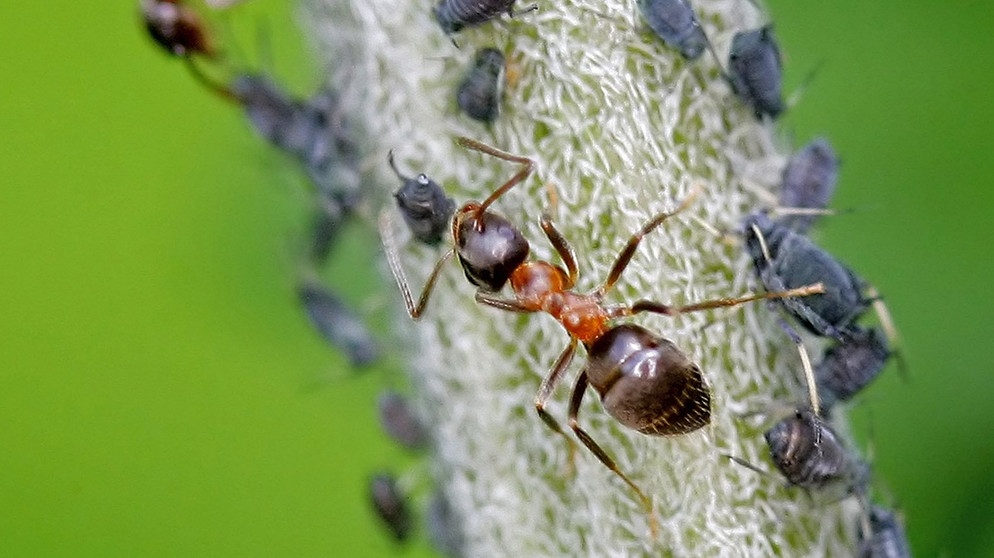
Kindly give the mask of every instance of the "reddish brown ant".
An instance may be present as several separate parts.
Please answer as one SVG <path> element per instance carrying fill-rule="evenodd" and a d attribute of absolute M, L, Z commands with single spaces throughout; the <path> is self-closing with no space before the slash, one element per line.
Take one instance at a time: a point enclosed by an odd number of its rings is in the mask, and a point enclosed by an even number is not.
<path fill-rule="evenodd" d="M 141 17 L 151 38 L 170 54 L 180 57 L 189 57 L 195 53 L 209 58 L 214 56 L 216 52 L 212 39 L 201 19 L 195 11 L 180 0 L 140 0 Z"/>
<path fill-rule="evenodd" d="M 462 136 L 456 140 L 460 146 L 520 165 L 520 170 L 482 202 L 468 201 L 453 216 L 451 228 L 454 245 L 436 263 L 416 304 L 393 243 L 389 219 L 385 213 L 380 222 L 386 255 L 410 316 L 416 320 L 422 315 L 444 263 L 456 254 L 467 279 L 478 288 L 475 301 L 503 310 L 522 313 L 547 312 L 563 325 L 571 339 L 542 382 L 534 404 L 539 415 L 549 427 L 570 440 L 557 421 L 544 408 L 572 360 L 579 343 L 587 350 L 587 363 L 578 376 L 570 398 L 568 422 L 571 429 L 597 458 L 634 490 L 650 518 L 653 536 L 658 528 L 650 498 L 620 470 L 614 461 L 578 423 L 578 411 L 589 384 L 597 390 L 607 412 L 623 425 L 648 435 L 680 435 L 699 429 L 710 422 L 710 392 L 701 371 L 674 343 L 634 324 L 611 325 L 614 320 L 644 312 L 671 315 L 730 306 L 756 300 L 800 296 L 822 292 L 820 284 L 785 291 L 712 300 L 681 306 L 671 306 L 643 299 L 629 305 L 609 305 L 602 301 L 627 267 L 643 237 L 661 225 L 668 218 L 690 206 L 692 195 L 673 212 L 657 214 L 630 238 L 617 257 L 603 285 L 588 294 L 573 292 L 579 273 L 573 249 L 552 222 L 550 214 L 544 210 L 539 223 L 566 268 L 544 261 L 526 261 L 530 250 L 528 240 L 504 217 L 488 209 L 495 201 L 531 174 L 535 162 Z M 496 295 L 510 281 L 514 297 L 506 299 Z"/>

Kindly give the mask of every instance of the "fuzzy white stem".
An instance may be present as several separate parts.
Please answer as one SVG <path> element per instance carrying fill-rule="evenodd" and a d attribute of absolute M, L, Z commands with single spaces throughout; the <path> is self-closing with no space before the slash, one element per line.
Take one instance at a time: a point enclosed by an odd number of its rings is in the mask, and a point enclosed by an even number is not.
<path fill-rule="evenodd" d="M 720 229 L 733 228 L 774 189 L 786 158 L 771 126 L 760 123 L 735 99 L 710 56 L 689 64 L 646 31 L 633 0 L 538 0 L 540 9 L 459 33 L 457 50 L 431 18 L 431 0 L 308 0 L 307 20 L 347 107 L 365 127 L 371 143 L 368 163 L 386 189 L 398 186 L 386 163 L 386 151 L 394 149 L 402 170 L 433 176 L 459 202 L 483 198 L 515 172 L 513 165 L 457 147 L 452 139 L 463 134 L 538 161 L 536 175 L 498 201 L 494 209 L 521 226 L 536 258 L 552 259 L 553 253 L 537 223 L 547 199 L 544 184 L 554 183 L 560 194 L 556 222 L 578 252 L 581 291 L 599 286 L 628 236 L 654 214 L 674 207 L 697 185 L 704 190 L 694 205 L 646 238 L 609 300 L 619 302 L 645 298 L 676 304 L 741 294 L 758 288 L 740 249 L 722 244 L 697 219 Z M 640 317 L 635 321 L 674 340 L 704 371 L 713 391 L 713 423 L 682 438 L 651 438 L 619 427 L 590 392 L 581 408 L 580 423 L 651 497 L 662 524 L 658 539 L 649 538 L 647 519 L 632 492 L 581 446 L 574 475 L 568 475 L 567 446 L 537 418 L 533 401 L 539 383 L 567 342 L 566 333 L 549 316 L 508 314 L 473 303 L 473 290 L 454 263 L 443 273 L 421 323 L 397 320 L 413 341 L 406 349 L 417 397 L 430 416 L 436 439 L 435 469 L 465 533 L 467 556 L 840 556 L 853 553 L 856 509 L 852 502 L 832 503 L 784 487 L 780 476 L 761 475 L 722 458 L 729 453 L 772 471 L 760 425 L 741 416 L 776 402 L 804 400 L 797 354 L 762 303 L 729 312 L 702 312 L 674 318 Z M 501 115 L 491 130 L 456 112 L 453 92 L 476 48 L 494 45 L 520 66 L 520 79 L 508 92 Z M 747 0 L 700 0 L 693 3 L 718 53 L 727 53 L 734 32 L 763 24 L 763 16 Z M 417 291 L 441 251 L 404 244 L 401 256 Z M 548 409 L 565 424 L 568 393 L 583 358 L 578 356 Z M 381 190 L 375 210 L 388 206 Z"/>

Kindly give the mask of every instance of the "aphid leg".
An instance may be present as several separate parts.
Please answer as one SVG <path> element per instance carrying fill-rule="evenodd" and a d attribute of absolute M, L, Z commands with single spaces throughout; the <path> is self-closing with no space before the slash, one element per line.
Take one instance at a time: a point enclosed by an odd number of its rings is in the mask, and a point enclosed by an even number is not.
<path fill-rule="evenodd" d="M 379 224 L 381 239 L 389 267 L 402 294 L 408 313 L 412 319 L 417 320 L 422 314 L 436 283 L 443 265 L 446 261 L 454 255 L 454 249 L 447 250 L 436 263 L 415 306 L 414 301 L 406 275 L 400 263 L 397 249 L 392 231 L 392 221 L 386 211 L 380 215 Z"/>
<path fill-rule="evenodd" d="M 458 137 L 457 144 L 465 148 L 473 150 L 510 162 L 522 165 L 521 169 L 504 184 L 497 189 L 485 200 L 478 206 L 476 215 L 481 216 L 489 206 L 505 193 L 528 177 L 534 169 L 534 161 L 526 157 L 511 154 L 470 138 Z"/>
<path fill-rule="evenodd" d="M 554 417 L 545 410 L 545 405 L 559 383 L 563 374 L 571 362 L 575 354 L 578 341 L 575 337 L 571 337 L 570 342 L 557 359 L 553 366 L 543 380 L 535 399 L 535 407 L 538 414 L 547 426 L 564 437 L 568 445 L 568 471 L 572 474 L 575 470 L 576 443 L 568 436 Z"/>
<path fill-rule="evenodd" d="M 650 532 L 653 539 L 657 538 L 659 529 L 658 519 L 653 509 L 651 499 L 630 479 L 619 469 L 615 462 L 580 426 L 578 422 L 578 413 L 585 392 L 588 386 L 587 371 L 583 370 L 578 376 L 571 395 L 568 418 L 570 427 L 588 449 L 610 470 L 620 477 L 637 495 L 648 517 Z"/>
<path fill-rule="evenodd" d="M 784 291 L 750 294 L 738 297 L 717 299 L 681 306 L 672 306 L 648 300 L 640 300 L 628 307 L 615 307 L 610 309 L 611 317 L 621 317 L 643 312 L 648 312 L 673 316 L 680 314 L 711 309 L 734 306 L 748 302 L 755 301 L 807 296 L 824 292 L 824 287 L 822 283 L 814 284 Z"/>
<path fill-rule="evenodd" d="M 700 192 L 699 188 L 695 188 L 680 204 L 674 211 L 657 214 L 638 231 L 634 233 L 617 257 L 604 284 L 593 293 L 595 297 L 602 298 L 614 285 L 630 262 L 643 238 L 659 226 L 667 219 L 683 211 L 692 204 Z"/>
<path fill-rule="evenodd" d="M 540 7 L 536 4 L 532 4 L 521 10 L 515 11 L 512 3 L 512 5 L 507 10 L 508 15 L 513 18 L 516 15 L 527 13 L 533 11 L 537 11 Z"/>

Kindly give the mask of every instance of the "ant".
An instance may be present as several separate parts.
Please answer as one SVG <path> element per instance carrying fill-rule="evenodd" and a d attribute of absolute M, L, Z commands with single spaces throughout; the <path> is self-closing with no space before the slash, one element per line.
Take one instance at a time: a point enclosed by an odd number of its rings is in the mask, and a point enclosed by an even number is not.
<path fill-rule="evenodd" d="M 477 287 L 476 302 L 505 311 L 520 313 L 546 312 L 560 322 L 569 335 L 569 341 L 542 382 L 535 399 L 535 409 L 545 424 L 568 440 L 572 460 L 574 444 L 545 406 L 582 343 L 587 352 L 587 363 L 576 379 L 570 399 L 567 423 L 586 448 L 635 492 L 649 518 L 653 537 L 659 530 L 650 499 L 617 465 L 604 449 L 578 424 L 578 413 L 584 395 L 590 385 L 597 391 L 607 412 L 624 426 L 648 435 L 681 435 L 698 429 L 710 423 L 710 391 L 700 368 L 672 342 L 636 324 L 611 325 L 614 320 L 645 312 L 672 316 L 703 310 L 732 306 L 755 300 L 800 296 L 823 292 L 820 284 L 785 291 L 710 300 L 678 307 L 647 300 L 621 305 L 605 304 L 604 297 L 620 278 L 644 237 L 691 204 L 694 195 L 685 199 L 675 211 L 657 214 L 632 236 L 617 257 L 603 285 L 588 294 L 574 292 L 579 273 L 574 252 L 561 232 L 556 228 L 548 211 L 542 211 L 540 226 L 566 267 L 539 260 L 527 261 L 530 244 L 509 220 L 489 209 L 492 204 L 531 174 L 536 163 L 527 157 L 514 155 L 466 137 L 457 138 L 458 145 L 520 166 L 518 171 L 481 203 L 469 200 L 454 214 L 451 225 L 454 246 L 438 259 L 416 304 L 394 245 L 386 213 L 381 217 L 380 226 L 388 263 L 402 294 L 409 315 L 416 320 L 422 315 L 444 263 L 453 256 L 457 256 L 468 281 Z M 514 295 L 506 299 L 497 294 L 509 281 Z"/>

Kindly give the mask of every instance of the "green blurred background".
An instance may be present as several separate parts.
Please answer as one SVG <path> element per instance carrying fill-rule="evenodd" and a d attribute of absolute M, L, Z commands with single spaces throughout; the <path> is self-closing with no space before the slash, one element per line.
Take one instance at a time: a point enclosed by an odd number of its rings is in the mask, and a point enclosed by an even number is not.
<path fill-rule="evenodd" d="M 293 290 L 309 200 L 295 165 L 252 135 L 240 111 L 203 92 L 178 64 L 153 47 L 138 27 L 134 2 L 21 2 L 0 21 L 0 228 L 0 517 L 0 556 L 384 556 L 396 550 L 370 516 L 365 497 L 365 480 L 375 469 L 399 469 L 408 458 L 386 441 L 375 425 L 373 401 L 381 386 L 399 383 L 395 361 L 372 373 L 352 375 L 342 357 L 321 344 L 296 305 Z M 788 91 L 822 60 L 826 63 L 782 126 L 801 143 L 820 133 L 829 136 L 844 160 L 836 206 L 860 210 L 829 220 L 820 233 L 825 244 L 883 291 L 904 337 L 911 378 L 905 384 L 891 367 L 851 413 L 864 443 L 872 437 L 879 483 L 902 509 L 918 556 L 994 556 L 994 383 L 991 350 L 985 345 L 994 311 L 990 286 L 994 232 L 987 217 L 994 202 L 994 105 L 991 100 L 994 15 L 985 3 L 889 2 L 800 3 L 775 0 L 771 8 L 786 57 Z M 234 11 L 224 32 L 236 34 L 254 61 L 256 28 L 264 21 L 276 75 L 299 93 L 309 93 L 320 81 L 285 2 L 254 0 Z M 352 227 L 325 276 L 357 306 L 382 315 L 383 294 L 367 285 L 377 240 L 369 229 Z M 403 555 L 424 555 L 428 545 L 419 539 Z"/>

